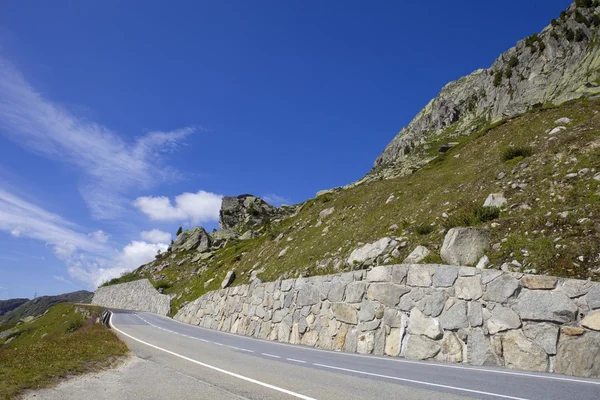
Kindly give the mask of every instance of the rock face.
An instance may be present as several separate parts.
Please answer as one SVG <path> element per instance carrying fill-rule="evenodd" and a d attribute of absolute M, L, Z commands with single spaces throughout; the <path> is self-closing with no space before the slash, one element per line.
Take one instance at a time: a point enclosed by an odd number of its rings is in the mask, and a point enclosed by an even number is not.
<path fill-rule="evenodd" d="M 406 127 L 401 130 L 375 161 L 373 170 L 365 179 L 388 178 L 404 174 L 430 161 L 422 151 L 429 138 L 438 141 L 443 138 L 451 139 L 460 135 L 470 135 L 486 124 L 520 114 L 533 107 L 551 102 L 555 104 L 592 94 L 600 93 L 600 88 L 596 83 L 600 73 L 597 69 L 600 62 L 600 46 L 590 44 L 599 28 L 576 21 L 573 3 L 564 19 L 560 18 L 555 26 L 549 25 L 536 37 L 518 41 L 516 46 L 506 51 L 487 69 L 479 69 L 469 75 L 447 84 L 436 97 L 427 104 Z M 583 41 L 568 40 L 564 33 L 565 29 L 584 32 L 585 37 Z M 597 10 L 581 7 L 577 10 L 589 20 Z"/>
<path fill-rule="evenodd" d="M 219 223 L 221 230 L 237 231 L 240 235 L 249 229 L 259 227 L 269 220 L 278 215 L 278 209 L 270 205 L 260 198 L 247 194 L 234 197 L 223 197 L 219 218 Z"/>
<path fill-rule="evenodd" d="M 462 227 L 450 229 L 446 235 L 440 254 L 443 261 L 451 265 L 475 265 L 484 254 L 484 252 L 489 248 L 490 240 L 489 232 L 474 228 Z"/>
<path fill-rule="evenodd" d="M 171 251 L 186 250 L 184 251 L 195 250 L 202 252 L 209 250 L 211 246 L 211 239 L 207 232 L 201 227 L 196 227 L 189 230 L 183 232 L 177 236 L 170 248 Z"/>
<path fill-rule="evenodd" d="M 170 300 L 169 296 L 160 294 L 147 279 L 97 288 L 92 299 L 92 304 L 112 308 L 150 312 L 163 315 L 167 315 L 170 310 Z"/>
<path fill-rule="evenodd" d="M 600 333 L 596 331 L 598 311 L 593 310 L 588 299 L 595 305 L 595 292 L 600 289 L 600 283 L 556 278 L 541 279 L 538 285 L 516 273 L 445 265 L 400 264 L 330 275 L 237 286 L 207 293 L 179 310 L 175 318 L 183 322 L 254 337 L 364 354 L 403 356 L 410 359 L 465 363 L 549 372 L 554 368 L 556 372 L 578 375 L 600 377 Z M 525 288 L 525 284 L 541 288 L 533 290 Z M 577 295 L 574 301 L 564 292 Z M 580 313 L 586 316 L 582 321 L 577 320 Z"/>

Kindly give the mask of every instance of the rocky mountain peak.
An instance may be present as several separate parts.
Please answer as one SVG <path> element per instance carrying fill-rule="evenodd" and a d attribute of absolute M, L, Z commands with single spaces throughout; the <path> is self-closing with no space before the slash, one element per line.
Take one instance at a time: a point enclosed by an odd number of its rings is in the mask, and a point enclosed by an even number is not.
<path fill-rule="evenodd" d="M 249 229 L 258 227 L 264 224 L 278 214 L 278 209 L 260 198 L 249 194 L 245 194 L 235 197 L 223 197 L 220 213 L 219 223 L 221 230 L 235 231 L 241 234 Z"/>
<path fill-rule="evenodd" d="M 488 69 L 478 69 L 469 75 L 447 84 L 436 97 L 429 102 L 406 127 L 401 130 L 375 161 L 374 168 L 367 176 L 367 180 L 393 177 L 407 174 L 427 163 L 437 156 L 437 147 L 460 136 L 470 135 L 495 122 L 521 114 L 527 110 L 551 103 L 556 105 L 572 99 L 600 94 L 600 47 L 597 42 L 600 25 L 600 3 L 596 1 L 576 1 L 540 33 L 524 39 L 501 55 Z"/>

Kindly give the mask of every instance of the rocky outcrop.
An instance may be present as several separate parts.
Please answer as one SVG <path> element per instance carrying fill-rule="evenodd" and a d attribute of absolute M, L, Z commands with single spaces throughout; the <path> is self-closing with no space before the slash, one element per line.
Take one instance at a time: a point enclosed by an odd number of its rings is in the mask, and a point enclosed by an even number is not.
<path fill-rule="evenodd" d="M 600 292 L 600 283 L 553 278 L 554 286 L 547 285 L 531 285 L 531 276 L 515 273 L 445 265 L 409 265 L 403 264 L 330 275 L 237 286 L 208 293 L 183 307 L 174 318 L 180 321 L 249 336 L 348 352 L 405 357 L 410 359 L 465 363 L 593 377 L 600 377 L 600 332 L 596 332 L 600 307 L 595 295 Z"/>
<path fill-rule="evenodd" d="M 169 248 L 172 251 L 185 250 L 183 251 L 195 250 L 202 252 L 208 251 L 210 249 L 212 240 L 206 231 L 201 227 L 196 227 L 189 230 L 184 231 L 180 234 L 176 238 Z"/>
<path fill-rule="evenodd" d="M 449 230 L 445 237 L 440 253 L 442 260 L 447 263 L 453 265 L 464 265 L 471 266 L 477 263 L 489 247 L 490 243 L 490 236 L 489 232 L 477 228 L 461 227 L 457 227 Z"/>
<path fill-rule="evenodd" d="M 98 288 L 94 294 L 91 304 L 111 308 L 150 312 L 163 315 L 167 315 L 170 310 L 170 297 L 159 293 L 147 279 L 143 279 L 136 281 L 102 287 Z"/>
<path fill-rule="evenodd" d="M 541 33 L 522 40 L 504 53 L 487 69 L 479 69 L 469 75 L 447 84 L 436 97 L 427 104 L 408 125 L 400 131 L 374 163 L 375 168 L 366 179 L 391 177 L 408 173 L 430 161 L 434 156 L 427 156 L 424 145 L 429 142 L 438 142 L 443 138 L 448 140 L 458 136 L 472 134 L 489 123 L 520 114 L 534 107 L 548 103 L 558 104 L 571 99 L 599 93 L 600 63 L 600 47 L 597 43 L 598 31 L 595 14 L 600 10 L 596 8 L 576 8 L 574 3 L 557 21 L 545 28 Z"/>
<path fill-rule="evenodd" d="M 247 230 L 259 227 L 271 219 L 278 215 L 278 209 L 270 205 L 262 199 L 248 194 L 235 197 L 223 197 L 220 213 L 219 222 L 221 230 L 235 231 L 242 235 Z"/>

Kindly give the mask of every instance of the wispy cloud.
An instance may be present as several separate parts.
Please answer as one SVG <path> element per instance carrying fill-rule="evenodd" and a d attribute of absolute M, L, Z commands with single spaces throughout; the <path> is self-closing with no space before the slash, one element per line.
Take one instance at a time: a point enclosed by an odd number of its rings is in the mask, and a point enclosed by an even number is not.
<path fill-rule="evenodd" d="M 278 195 L 273 193 L 270 193 L 265 195 L 264 194 L 263 198 L 266 202 L 277 207 L 283 204 L 288 204 L 289 206 L 292 202 L 289 198 Z"/>
<path fill-rule="evenodd" d="M 164 196 L 154 197 L 150 196 L 137 198 L 134 202 L 134 206 L 147 215 L 151 220 L 162 221 L 187 221 L 194 224 L 206 222 L 218 221 L 222 198 L 222 195 L 202 191 L 195 193 L 184 193 L 175 197 L 173 205 L 169 198 Z"/>
<path fill-rule="evenodd" d="M 153 229 L 149 231 L 143 231 L 140 235 L 143 240 L 152 243 L 159 243 L 168 244 L 171 240 L 172 236 L 170 233 L 166 232 L 157 229 Z"/>
<path fill-rule="evenodd" d="M 104 281 L 109 280 L 152 260 L 158 251 L 163 251 L 167 250 L 167 244 L 138 241 L 133 241 L 120 250 L 108 245 L 108 234 L 98 231 L 88 234 L 79 226 L 61 217 L 4 190 L 0 189 L 0 230 L 10 234 L 17 229 L 20 233 L 16 240 L 23 238 L 35 239 L 45 243 L 59 259 L 65 262 L 70 276 L 87 284 L 90 288 L 94 288 Z"/>
<path fill-rule="evenodd" d="M 0 58 L 0 132 L 25 148 L 40 155 L 77 166 L 84 174 L 79 190 L 95 218 L 114 218 L 129 204 L 124 195 L 133 188 L 151 188 L 155 183 L 176 177 L 177 173 L 171 168 L 160 165 L 161 156 L 177 147 L 184 138 L 197 129 L 192 127 L 166 132 L 151 132 L 128 143 L 114 132 L 99 124 L 79 118 L 67 110 L 47 99 L 33 88 L 20 73 L 8 62 Z"/>

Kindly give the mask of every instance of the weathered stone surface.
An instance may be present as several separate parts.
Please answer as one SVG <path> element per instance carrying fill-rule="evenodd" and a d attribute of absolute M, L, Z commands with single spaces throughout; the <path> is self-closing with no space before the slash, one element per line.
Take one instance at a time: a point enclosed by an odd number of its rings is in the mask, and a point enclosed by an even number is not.
<path fill-rule="evenodd" d="M 520 279 L 523 286 L 532 290 L 551 290 L 555 288 L 558 280 L 557 278 L 553 277 L 538 275 L 527 275 Z"/>
<path fill-rule="evenodd" d="M 596 284 L 592 282 L 588 281 L 576 280 L 564 280 L 558 288 L 562 291 L 566 293 L 565 294 L 571 298 L 575 298 L 580 297 L 588 293 Z"/>
<path fill-rule="evenodd" d="M 395 306 L 400 302 L 400 297 L 409 292 L 411 290 L 405 287 L 390 283 L 374 283 L 369 285 L 367 292 L 367 298 L 371 300 L 375 300 L 385 305 L 390 306 Z"/>
<path fill-rule="evenodd" d="M 366 280 L 369 282 L 386 282 L 390 281 L 391 268 L 384 266 L 378 266 L 380 267 L 375 267 L 371 270 L 367 272 Z"/>
<path fill-rule="evenodd" d="M 505 198 L 503 193 L 491 193 L 486 199 L 483 205 L 483 207 L 493 207 L 500 208 L 506 205 L 507 203 L 507 199 Z"/>
<path fill-rule="evenodd" d="M 586 293 L 585 299 L 588 305 L 592 310 L 600 308 L 600 285 L 596 284 L 595 286 L 591 288 L 587 294 Z"/>
<path fill-rule="evenodd" d="M 498 305 L 491 311 L 491 318 L 487 322 L 487 326 L 489 334 L 495 334 L 503 331 L 520 328 L 521 324 L 521 321 L 518 315 L 510 308 Z"/>
<path fill-rule="evenodd" d="M 467 317 L 467 303 L 463 301 L 455 301 L 449 300 L 445 310 L 444 310 L 439 318 L 440 323 L 443 329 L 448 330 L 456 330 L 460 328 L 467 328 L 469 324 Z"/>
<path fill-rule="evenodd" d="M 334 316 L 337 320 L 345 323 L 354 325 L 358 323 L 358 313 L 356 309 L 350 305 L 343 303 L 332 303 L 331 308 Z"/>
<path fill-rule="evenodd" d="M 372 265 L 377 259 L 377 258 L 385 255 L 389 253 L 395 248 L 398 243 L 394 240 L 388 237 L 384 237 L 376 242 L 367 244 L 361 247 L 356 249 L 352 252 L 347 260 L 347 264 L 351 266 L 362 265 Z"/>
<path fill-rule="evenodd" d="M 461 227 L 450 229 L 445 238 L 440 254 L 443 261 L 451 265 L 474 265 L 483 256 L 485 251 L 489 249 L 490 239 L 489 232 L 474 228 L 467 228 Z"/>
<path fill-rule="evenodd" d="M 408 266 L 406 265 L 395 265 L 393 266 L 392 267 L 392 283 L 399 284 L 405 283 L 404 282 L 408 273 Z"/>
<path fill-rule="evenodd" d="M 449 287 L 453 285 L 456 280 L 458 276 L 458 268 L 452 266 L 440 265 L 437 269 L 433 279 L 433 286 L 438 287 Z"/>
<path fill-rule="evenodd" d="M 347 285 L 346 290 L 346 302 L 352 303 L 356 303 L 361 302 L 366 292 L 367 285 L 366 282 L 354 282 Z"/>
<path fill-rule="evenodd" d="M 171 251 L 175 251 L 184 250 L 184 251 L 195 250 L 202 252 L 209 250 L 211 245 L 211 239 L 207 232 L 201 227 L 196 227 L 189 230 L 183 232 L 177 236 L 170 248 Z"/>
<path fill-rule="evenodd" d="M 399 356 L 401 348 L 402 333 L 402 329 L 392 328 L 386 338 L 385 345 L 385 354 L 391 356 Z"/>
<path fill-rule="evenodd" d="M 483 291 L 480 276 L 472 276 L 470 277 L 459 277 L 456 281 L 455 285 L 455 289 L 456 297 L 467 300 L 476 300 L 482 297 Z"/>
<path fill-rule="evenodd" d="M 441 350 L 437 357 L 437 361 L 452 362 L 456 362 L 460 363 L 463 359 L 463 345 L 462 341 L 458 338 L 456 334 L 452 332 L 445 332 L 441 344 Z"/>
<path fill-rule="evenodd" d="M 229 270 L 221 284 L 221 288 L 224 289 L 228 287 L 232 284 L 235 279 L 236 276 L 235 271 L 231 270 L 230 272 Z"/>
<path fill-rule="evenodd" d="M 470 302 L 468 305 L 468 319 L 470 327 L 477 327 L 482 325 L 483 323 L 482 304 L 478 302 Z"/>
<path fill-rule="evenodd" d="M 366 322 L 371 321 L 375 318 L 376 312 L 380 305 L 376 302 L 366 300 L 361 303 L 360 308 L 358 312 L 358 320 L 361 322 Z"/>
<path fill-rule="evenodd" d="M 305 284 L 300 287 L 298 293 L 296 302 L 298 306 L 303 306 L 318 304 L 321 300 L 320 290 L 317 286 L 309 284 Z"/>
<path fill-rule="evenodd" d="M 383 321 L 384 325 L 394 328 L 404 327 L 406 323 L 406 315 L 403 313 L 394 309 L 389 309 L 389 308 L 384 311 Z"/>
<path fill-rule="evenodd" d="M 571 337 L 565 336 L 560 339 L 557 351 L 555 367 L 555 372 L 562 374 L 586 377 L 596 377 L 600 376 L 600 333 L 594 332 L 588 332 L 581 336 Z"/>
<path fill-rule="evenodd" d="M 440 352 L 441 348 L 438 342 L 432 340 L 426 337 L 422 336 L 413 335 L 409 335 L 407 340 L 406 349 L 404 355 L 407 359 L 422 360 L 430 359 L 436 356 Z"/>
<path fill-rule="evenodd" d="M 443 336 L 443 332 L 441 328 L 440 324 L 438 320 L 434 318 L 428 317 L 423 314 L 415 307 L 410 314 L 408 326 L 409 333 L 416 335 L 424 335 L 430 338 L 435 340 L 439 339 Z"/>
<path fill-rule="evenodd" d="M 581 325 L 589 329 L 595 330 L 596 331 L 600 331 L 600 311 L 595 311 L 585 316 L 581 322 Z"/>
<path fill-rule="evenodd" d="M 328 294 L 327 297 L 329 301 L 334 302 L 340 302 L 343 300 L 346 287 L 347 286 L 338 281 L 333 281 L 329 286 Z"/>
<path fill-rule="evenodd" d="M 519 281 L 511 276 L 505 274 L 498 277 L 487 284 L 487 288 L 483 294 L 483 299 L 487 301 L 491 301 L 501 303 L 506 303 L 511 296 L 513 296 L 519 287 Z"/>
<path fill-rule="evenodd" d="M 427 267 L 416 265 L 411 265 L 408 272 L 407 283 L 408 286 L 425 287 L 429 287 L 432 283 L 431 270 Z"/>
<path fill-rule="evenodd" d="M 586 332 L 584 328 L 579 327 L 575 326 L 562 326 L 560 330 L 561 331 L 561 335 L 574 336 L 578 336 L 582 335 Z"/>
<path fill-rule="evenodd" d="M 170 311 L 170 297 L 159 293 L 147 279 L 142 279 L 136 281 L 113 285 L 100 287 L 97 289 L 92 299 L 92 304 L 112 308 L 150 312 L 162 315 L 167 315 Z"/>
<path fill-rule="evenodd" d="M 525 337 L 522 332 L 515 330 L 505 334 L 502 339 L 503 353 L 506 367 L 513 369 L 524 369 L 532 371 L 546 372 L 548 369 L 548 356 L 541 348 L 537 346 Z"/>
<path fill-rule="evenodd" d="M 283 209 L 278 209 L 270 205 L 260 198 L 247 194 L 234 197 L 223 197 L 221 205 L 219 223 L 221 230 L 226 230 L 241 233 L 249 229 L 260 227 L 269 219 L 273 219 L 283 216 L 287 212 Z"/>
<path fill-rule="evenodd" d="M 431 252 L 430 250 L 423 246 L 417 246 L 409 255 L 405 260 L 404 258 L 403 264 L 417 264 L 426 258 Z"/>
<path fill-rule="evenodd" d="M 552 355 L 556 354 L 556 350 L 558 339 L 559 329 L 556 325 L 548 323 L 533 323 L 531 322 L 524 325 L 522 330 L 525 336 L 535 344 L 543 349 L 547 354 Z"/>
<path fill-rule="evenodd" d="M 469 363 L 473 365 L 490 366 L 501 366 L 500 361 L 498 357 L 495 353 L 490 343 L 488 338 L 486 338 L 481 329 L 473 329 L 468 336 L 468 343 L 467 341 Z"/>
<path fill-rule="evenodd" d="M 550 321 L 562 323 L 571 321 L 575 319 L 578 311 L 577 307 L 567 296 L 560 292 L 534 291 L 525 290 L 519 297 L 519 301 L 512 308 L 525 320 Z"/>

